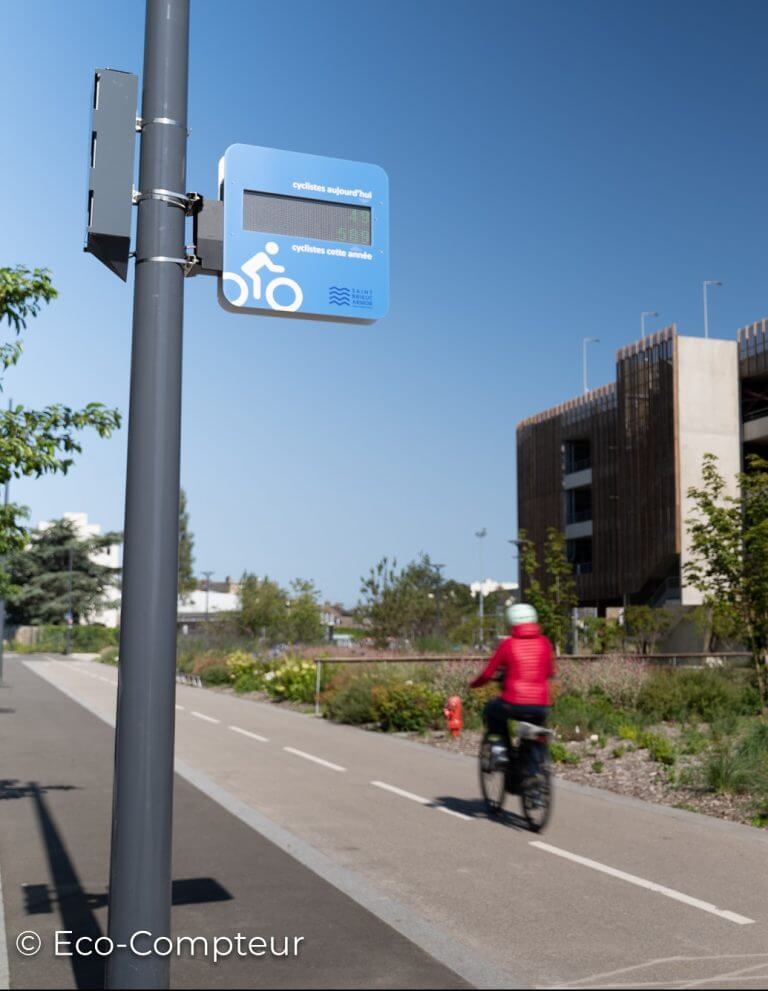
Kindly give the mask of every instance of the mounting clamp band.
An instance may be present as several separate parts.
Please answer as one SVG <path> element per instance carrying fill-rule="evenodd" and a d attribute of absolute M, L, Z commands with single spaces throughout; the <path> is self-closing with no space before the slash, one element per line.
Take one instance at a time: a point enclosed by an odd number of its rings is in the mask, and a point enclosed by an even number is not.
<path fill-rule="evenodd" d="M 158 124 L 179 127 L 186 131 L 187 135 L 190 135 L 190 130 L 182 123 L 173 119 L 165 117 L 160 117 L 152 118 L 146 121 L 137 116 L 136 119 L 136 131 L 141 132 L 146 125 L 151 124 Z"/>

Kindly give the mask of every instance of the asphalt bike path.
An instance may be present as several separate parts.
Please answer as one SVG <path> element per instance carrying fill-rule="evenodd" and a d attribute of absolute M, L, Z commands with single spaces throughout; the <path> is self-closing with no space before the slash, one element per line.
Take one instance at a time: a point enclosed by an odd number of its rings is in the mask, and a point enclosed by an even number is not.
<path fill-rule="evenodd" d="M 329 723 L 272 705 L 255 703 L 228 694 L 180 685 L 177 694 L 177 757 L 193 780 L 197 774 L 220 790 L 220 800 L 240 803 L 412 913 L 432 933 L 444 934 L 449 951 L 414 938 L 479 986 L 650 986 L 768 987 L 768 837 L 761 831 L 558 782 L 552 826 L 541 836 L 530 835 L 514 817 L 508 826 L 487 820 L 480 800 L 475 761 L 419 744 Z M 106 720 L 114 719 L 116 670 L 90 662 L 51 660 L 26 666 Z"/>
<path fill-rule="evenodd" d="M 201 944 L 170 960 L 173 988 L 255 988 L 467 987 L 467 983 L 391 927 L 179 776 L 175 780 L 173 935 L 204 936 L 210 941 L 207 958 Z M 53 951 L 54 930 L 71 931 L 94 940 L 108 931 L 106 902 L 112 781 L 113 733 L 111 728 L 15 659 L 6 663 L 6 687 L 0 689 L 0 868 L 11 988 L 102 988 L 103 960 L 96 956 L 56 956 Z M 271 950 L 262 956 L 211 960 L 213 937 L 233 937 L 235 933 L 264 938 Z M 36 931 L 44 943 L 38 954 L 25 958 L 14 947 L 19 933 Z"/>

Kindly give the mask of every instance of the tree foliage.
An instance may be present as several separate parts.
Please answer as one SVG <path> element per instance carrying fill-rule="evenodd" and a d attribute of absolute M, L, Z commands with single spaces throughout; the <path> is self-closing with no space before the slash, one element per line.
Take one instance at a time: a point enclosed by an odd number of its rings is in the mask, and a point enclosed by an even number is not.
<path fill-rule="evenodd" d="M 766 656 L 768 652 L 768 462 L 756 455 L 747 457 L 747 470 L 739 474 L 737 495 L 731 494 L 714 455 L 706 454 L 703 461 L 701 486 L 689 488 L 688 497 L 693 501 L 693 512 L 686 521 L 692 558 L 684 564 L 684 576 L 688 582 L 702 593 L 705 606 L 710 609 L 721 634 L 746 642 L 750 650 L 755 668 L 763 711 L 768 711 L 768 677 L 766 671 Z"/>
<path fill-rule="evenodd" d="M 524 579 L 524 599 L 536 608 L 543 632 L 553 643 L 557 652 L 561 652 L 569 638 L 572 620 L 572 611 L 578 604 L 572 565 L 566 557 L 566 542 L 564 534 L 553 527 L 548 527 L 540 565 L 535 544 L 528 539 L 524 530 L 520 531 L 518 541 L 521 573 Z"/>
<path fill-rule="evenodd" d="M 53 404 L 37 411 L 16 403 L 9 409 L 0 410 L 0 486 L 12 478 L 31 477 L 67 472 L 82 449 L 78 435 L 83 429 L 92 428 L 102 437 L 109 437 L 121 424 L 119 411 L 107 409 L 102 403 L 93 402 L 78 410 L 59 404 Z M 30 270 L 22 266 L 0 268 L 0 326 L 6 321 L 13 335 L 11 340 L 0 344 L 0 391 L 4 385 L 4 373 L 19 361 L 23 351 L 23 343 L 19 336 L 26 327 L 29 319 L 37 316 L 42 306 L 56 298 L 57 294 L 47 269 Z M 18 505 L 10 504 L 0 512 L 0 558 L 24 547 L 26 509 Z"/>
<path fill-rule="evenodd" d="M 472 596 L 469 585 L 451 579 L 445 580 L 428 554 L 423 553 L 399 570 L 396 561 L 383 556 L 361 580 L 361 599 L 356 612 L 378 646 L 385 646 L 391 641 L 408 641 L 418 649 L 444 649 L 447 643 L 468 644 L 477 642 L 479 634 L 478 600 Z M 504 624 L 503 608 L 508 596 L 508 592 L 499 592 L 485 598 L 485 632 L 489 635 L 503 632 Z"/>
<path fill-rule="evenodd" d="M 120 540 L 119 535 L 113 533 L 85 538 L 79 537 L 71 520 L 56 520 L 44 530 L 34 533 L 25 549 L 15 553 L 7 563 L 11 585 L 8 602 L 9 622 L 22 625 L 64 624 L 70 607 L 69 578 L 70 553 L 72 566 L 71 608 L 74 625 L 87 618 L 104 605 L 106 592 L 117 583 L 118 570 L 93 559 L 95 554 Z"/>
<path fill-rule="evenodd" d="M 624 613 L 624 624 L 627 635 L 635 641 L 642 654 L 654 653 L 659 640 L 663 638 L 670 630 L 674 621 L 672 614 L 669 610 L 662 608 L 654 608 L 648 605 L 626 606 Z"/>
<path fill-rule="evenodd" d="M 247 572 L 242 576 L 239 586 L 240 607 L 237 622 L 242 632 L 259 638 L 270 644 L 285 643 L 317 643 L 323 636 L 317 590 L 311 581 L 297 579 L 292 582 L 290 593 L 269 577 L 260 578 L 255 574 Z"/>
<path fill-rule="evenodd" d="M 188 601 L 190 595 L 197 587 L 197 582 L 194 573 L 194 557 L 193 553 L 194 545 L 194 537 L 190 529 L 186 494 L 183 487 L 180 491 L 179 508 L 179 555 L 178 578 L 178 594 L 182 601 Z"/>

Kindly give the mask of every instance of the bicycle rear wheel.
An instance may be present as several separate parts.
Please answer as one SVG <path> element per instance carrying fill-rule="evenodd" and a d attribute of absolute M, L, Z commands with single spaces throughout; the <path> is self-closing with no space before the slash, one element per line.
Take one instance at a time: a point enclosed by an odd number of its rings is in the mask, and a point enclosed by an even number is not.
<path fill-rule="evenodd" d="M 521 788 L 521 799 L 523 814 L 532 832 L 539 832 L 544 829 L 550 819 L 553 799 L 551 775 L 548 756 L 542 758 L 538 773 L 534 776 L 528 776 L 524 778 Z"/>
<path fill-rule="evenodd" d="M 491 752 L 492 743 L 486 735 L 482 740 L 479 758 L 480 770 L 480 785 L 488 814 L 493 817 L 497 817 L 502 813 L 506 794 L 506 767 L 496 767 Z"/>

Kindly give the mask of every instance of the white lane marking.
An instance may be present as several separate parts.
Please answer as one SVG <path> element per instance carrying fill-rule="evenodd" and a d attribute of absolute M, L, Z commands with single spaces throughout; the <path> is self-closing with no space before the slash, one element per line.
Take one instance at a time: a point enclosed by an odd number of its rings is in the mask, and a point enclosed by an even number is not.
<path fill-rule="evenodd" d="M 97 675 L 98 678 L 104 682 L 114 686 L 115 682 L 110 678 L 99 675 Z"/>
<path fill-rule="evenodd" d="M 680 987 L 686 989 L 695 988 L 707 984 L 714 984 L 715 987 L 720 986 L 714 982 L 723 982 L 739 980 L 753 980 L 766 978 L 766 963 L 764 962 L 732 971 L 715 975 L 709 978 L 703 978 L 681 984 Z M 762 973 L 753 975 L 749 977 L 745 976 L 757 970 L 763 971 Z"/>
<path fill-rule="evenodd" d="M 669 981 L 653 981 L 640 983 L 630 977 L 631 983 L 623 983 L 611 982 L 610 985 L 604 984 L 608 979 L 620 976 L 626 976 L 663 965 L 686 963 L 722 962 L 729 960 L 747 961 L 753 959 L 761 959 L 768 968 L 768 953 L 729 954 L 723 954 L 696 956 L 690 956 L 678 955 L 651 959 L 639 964 L 635 964 L 606 972 L 602 972 L 569 981 L 569 987 L 576 987 L 580 985 L 620 987 L 646 987 L 667 985 Z M 554 989 L 560 985 L 545 986 Z M 686 979 L 681 977 L 677 983 Z"/>
<path fill-rule="evenodd" d="M 665 896 L 714 915 L 739 925 L 755 924 L 755 920 L 727 910 L 722 910 L 712 904 L 659 884 L 628 873 L 556 847 L 540 841 L 531 841 L 530 845 L 536 848 L 598 871 L 600 872 Z"/>
<path fill-rule="evenodd" d="M 372 785 L 402 797 L 416 802 L 424 806 L 431 807 L 465 821 L 471 821 L 471 817 L 446 807 L 426 798 L 407 791 L 381 781 L 371 781 Z"/>
<path fill-rule="evenodd" d="M 194 710 L 190 710 L 191 714 L 196 717 L 209 722 L 217 724 L 220 723 L 220 720 Z"/>
<path fill-rule="evenodd" d="M 230 724 L 229 728 L 230 730 L 261 742 L 269 742 L 267 738 L 263 736 Z"/>
<path fill-rule="evenodd" d="M 184 711 L 184 706 L 177 704 L 176 703 L 175 708 L 176 710 L 180 711 Z"/>
<path fill-rule="evenodd" d="M 282 747 L 285 751 L 313 762 L 339 772 L 345 772 L 346 768 L 303 751 L 290 747 Z"/>

